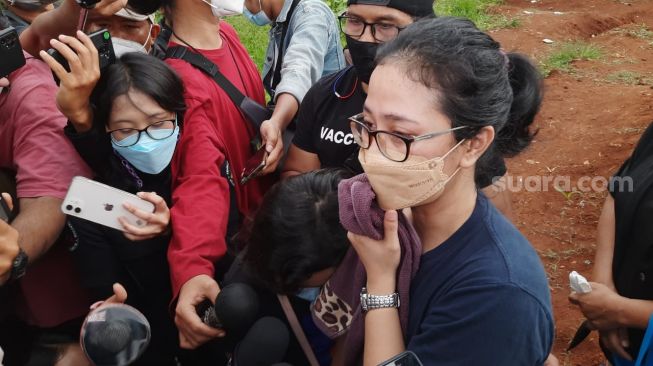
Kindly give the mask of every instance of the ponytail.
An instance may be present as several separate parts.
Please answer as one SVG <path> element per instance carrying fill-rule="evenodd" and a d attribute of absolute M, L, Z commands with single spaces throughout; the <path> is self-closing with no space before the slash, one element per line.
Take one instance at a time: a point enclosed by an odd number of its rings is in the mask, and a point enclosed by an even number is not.
<path fill-rule="evenodd" d="M 532 131 L 530 127 L 534 119 L 540 108 L 542 99 L 542 81 L 539 73 L 535 66 L 523 55 L 516 53 L 509 53 L 507 56 L 509 60 L 509 79 L 513 94 L 513 98 L 507 122 L 498 132 L 495 138 L 496 147 L 499 153 L 505 157 L 512 157 L 523 151 L 532 141 L 538 131 Z"/>

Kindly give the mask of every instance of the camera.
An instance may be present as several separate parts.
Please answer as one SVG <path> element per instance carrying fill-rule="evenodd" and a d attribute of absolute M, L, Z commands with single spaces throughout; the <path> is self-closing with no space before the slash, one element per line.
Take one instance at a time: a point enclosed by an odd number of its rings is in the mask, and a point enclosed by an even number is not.
<path fill-rule="evenodd" d="M 103 29 L 88 35 L 98 52 L 100 69 L 101 71 L 108 66 L 114 63 L 116 59 L 109 31 L 105 29 Z M 65 57 L 56 50 L 51 48 L 46 52 L 65 68 L 67 72 L 70 72 L 70 67 Z M 58 85 L 59 80 L 53 72 L 54 78 Z"/>
<path fill-rule="evenodd" d="M 26 62 L 24 56 L 19 40 L 18 34 L 13 27 L 8 27 L 7 29 L 0 31 L 0 78 L 5 77 L 25 65 Z"/>

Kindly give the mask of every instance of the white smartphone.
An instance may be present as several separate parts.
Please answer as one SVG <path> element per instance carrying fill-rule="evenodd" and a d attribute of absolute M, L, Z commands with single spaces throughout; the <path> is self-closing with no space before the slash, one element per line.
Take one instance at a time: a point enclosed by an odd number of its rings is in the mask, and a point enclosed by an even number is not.
<path fill-rule="evenodd" d="M 118 220 L 119 216 L 125 218 L 129 224 L 139 227 L 146 226 L 146 222 L 128 211 L 123 207 L 123 203 L 128 203 L 137 208 L 146 212 L 154 212 L 155 206 L 150 202 L 142 199 L 135 195 L 98 182 L 82 177 L 74 177 L 61 207 L 63 213 L 119 230 L 124 231 L 123 227 Z"/>

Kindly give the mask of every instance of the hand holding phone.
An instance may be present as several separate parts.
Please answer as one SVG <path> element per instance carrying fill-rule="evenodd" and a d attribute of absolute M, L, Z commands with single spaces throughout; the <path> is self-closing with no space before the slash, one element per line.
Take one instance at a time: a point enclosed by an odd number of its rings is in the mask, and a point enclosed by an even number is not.
<path fill-rule="evenodd" d="M 132 225 L 124 218 L 118 218 L 123 227 L 124 235 L 130 240 L 135 241 L 146 240 L 163 234 L 168 229 L 170 222 L 170 212 L 165 200 L 154 192 L 138 192 L 137 196 L 153 204 L 155 208 L 153 213 L 147 212 L 137 208 L 129 203 L 124 203 L 123 206 L 129 212 L 145 221 L 146 225 L 139 227 Z"/>
<path fill-rule="evenodd" d="M 264 144 L 246 163 L 245 167 L 241 174 L 240 180 L 240 184 L 243 185 L 250 181 L 250 180 L 259 176 L 266 165 L 268 154 Z"/>
<path fill-rule="evenodd" d="M 13 217 L 12 209 L 13 207 L 11 200 L 11 198 L 7 193 L 3 193 L 0 197 L 0 220 L 5 221 L 3 222 L 9 223 L 12 221 Z"/>
<path fill-rule="evenodd" d="M 0 31 L 0 78 L 3 78 L 25 65 L 26 62 L 19 39 L 18 34 L 12 26 Z"/>
<path fill-rule="evenodd" d="M 61 208 L 63 213 L 93 222 L 122 231 L 126 230 L 119 220 L 122 218 L 131 225 L 137 228 L 142 228 L 147 225 L 147 221 L 129 211 L 124 207 L 124 203 L 127 203 L 133 207 L 147 213 L 153 213 L 156 207 L 152 203 L 142 199 L 135 195 L 91 180 L 83 177 L 75 177 L 62 204 Z"/>
<path fill-rule="evenodd" d="M 78 81 L 85 80 L 83 77 L 92 78 L 93 74 L 97 74 L 95 79 L 99 78 L 99 72 L 111 64 L 115 62 L 115 55 L 110 34 L 105 28 L 87 35 L 80 31 L 77 34 L 77 38 L 63 35 L 57 39 L 50 41 L 53 47 L 46 52 L 42 51 L 39 53 L 41 57 L 50 67 L 53 71 L 53 75 L 58 84 L 73 77 Z M 69 60 L 79 60 L 79 62 L 70 63 Z"/>

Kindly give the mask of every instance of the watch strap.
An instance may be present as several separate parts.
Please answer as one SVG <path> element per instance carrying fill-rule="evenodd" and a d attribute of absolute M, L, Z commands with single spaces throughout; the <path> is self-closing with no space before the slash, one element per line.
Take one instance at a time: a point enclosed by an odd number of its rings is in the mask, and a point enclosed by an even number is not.
<path fill-rule="evenodd" d="M 400 302 L 399 294 L 395 292 L 395 293 L 384 295 L 374 295 L 367 293 L 367 290 L 364 286 L 361 292 L 361 305 L 364 312 L 375 309 L 386 308 L 399 308 Z"/>
<path fill-rule="evenodd" d="M 26 270 L 28 262 L 28 257 L 25 251 L 21 248 L 18 254 L 13 262 L 11 271 L 9 281 L 14 281 L 19 279 L 25 275 Z"/>

